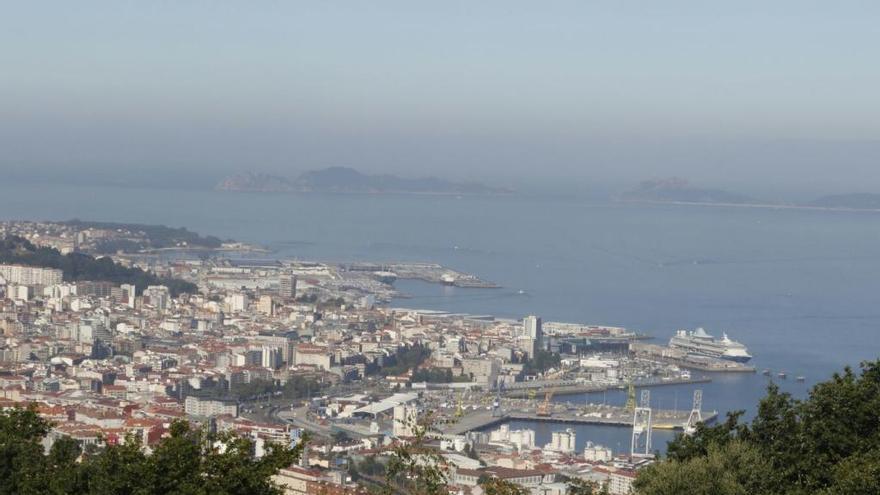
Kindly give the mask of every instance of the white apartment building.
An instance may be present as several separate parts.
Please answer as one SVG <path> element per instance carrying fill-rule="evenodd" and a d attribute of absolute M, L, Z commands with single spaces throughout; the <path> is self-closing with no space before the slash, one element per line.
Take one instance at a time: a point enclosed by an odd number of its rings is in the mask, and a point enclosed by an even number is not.
<path fill-rule="evenodd" d="M 188 396 L 185 401 L 185 413 L 192 416 L 209 417 L 224 415 L 230 415 L 234 417 L 238 417 L 238 406 L 236 402 L 214 399 L 210 399 Z"/>
<path fill-rule="evenodd" d="M 239 292 L 232 294 L 229 300 L 229 307 L 230 311 L 234 313 L 241 312 L 245 311 L 248 307 L 248 299 L 247 294 Z"/>
<path fill-rule="evenodd" d="M 41 268 L 21 265 L 0 265 L 0 276 L 9 284 L 24 285 L 31 286 L 35 285 L 50 286 L 62 283 L 63 272 L 58 269 Z"/>
<path fill-rule="evenodd" d="M 149 300 L 149 304 L 160 311 L 165 311 L 169 307 L 171 298 L 169 289 L 165 286 L 149 286 L 143 291 L 143 296 Z"/>

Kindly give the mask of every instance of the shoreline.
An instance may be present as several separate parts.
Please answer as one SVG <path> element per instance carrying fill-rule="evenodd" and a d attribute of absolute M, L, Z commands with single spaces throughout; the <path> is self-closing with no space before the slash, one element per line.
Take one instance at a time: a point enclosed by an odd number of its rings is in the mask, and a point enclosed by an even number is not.
<path fill-rule="evenodd" d="M 766 209 L 803 210 L 837 212 L 851 212 L 874 213 L 880 213 L 880 208 L 873 209 L 865 208 L 832 207 L 789 204 L 759 203 L 736 203 L 673 201 L 639 200 L 614 200 L 613 203 L 650 205 L 657 206 L 667 205 L 680 206 L 715 207 L 730 207 L 743 208 Z"/>

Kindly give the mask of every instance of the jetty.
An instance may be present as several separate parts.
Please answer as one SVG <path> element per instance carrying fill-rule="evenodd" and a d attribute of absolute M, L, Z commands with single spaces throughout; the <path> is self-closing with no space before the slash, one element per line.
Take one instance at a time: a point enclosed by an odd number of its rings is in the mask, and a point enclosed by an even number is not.
<path fill-rule="evenodd" d="M 550 414 L 539 414 L 533 407 L 524 410 L 496 411 L 479 410 L 461 417 L 456 422 L 440 425 L 436 428 L 442 433 L 449 435 L 458 435 L 483 429 L 511 421 L 533 421 L 564 424 L 573 424 L 626 427 L 633 427 L 633 412 L 624 407 L 612 406 L 589 406 L 573 410 L 558 404 Z M 652 428 L 683 430 L 691 412 L 686 410 L 653 410 Z M 702 414 L 703 422 L 709 423 L 717 419 L 718 411 L 704 411 Z"/>

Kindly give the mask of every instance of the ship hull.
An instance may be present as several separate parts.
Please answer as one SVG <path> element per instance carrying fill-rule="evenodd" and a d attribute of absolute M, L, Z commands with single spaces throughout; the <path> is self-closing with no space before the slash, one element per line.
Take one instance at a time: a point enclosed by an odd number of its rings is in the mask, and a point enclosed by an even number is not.
<path fill-rule="evenodd" d="M 722 356 L 719 358 L 726 360 L 741 363 L 746 363 L 750 361 L 751 360 L 751 356 Z"/>

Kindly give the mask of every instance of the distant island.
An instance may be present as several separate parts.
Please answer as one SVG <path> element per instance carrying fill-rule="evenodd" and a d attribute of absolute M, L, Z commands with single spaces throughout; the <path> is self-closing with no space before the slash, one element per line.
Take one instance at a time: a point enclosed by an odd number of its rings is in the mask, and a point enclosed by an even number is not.
<path fill-rule="evenodd" d="M 866 210 L 880 210 L 880 194 L 872 193 L 852 193 L 848 194 L 829 195 L 821 197 L 806 204 L 805 206 L 820 208 L 845 209 Z"/>
<path fill-rule="evenodd" d="M 800 209 L 845 210 L 880 211 L 880 193 L 856 193 L 827 195 L 807 202 L 777 202 L 757 199 L 741 194 L 720 189 L 701 188 L 691 185 L 687 180 L 679 178 L 657 179 L 641 182 L 638 187 L 620 194 L 616 199 L 626 202 L 695 205 L 708 205 Z"/>
<path fill-rule="evenodd" d="M 456 182 L 434 177 L 418 178 L 405 178 L 389 174 L 373 175 L 365 174 L 349 167 L 331 167 L 305 172 L 293 181 L 279 176 L 247 172 L 227 177 L 218 183 L 215 189 L 221 191 L 281 193 L 304 192 L 349 193 L 366 193 L 451 194 L 474 195 L 506 194 L 513 191 L 492 187 L 476 182 Z"/>
<path fill-rule="evenodd" d="M 641 182 L 635 189 L 622 193 L 619 198 L 624 201 L 643 202 L 713 204 L 753 204 L 757 202 L 748 196 L 719 189 L 711 189 L 696 187 L 690 184 L 687 180 L 679 178 L 670 178 L 666 179 L 656 179 Z"/>

